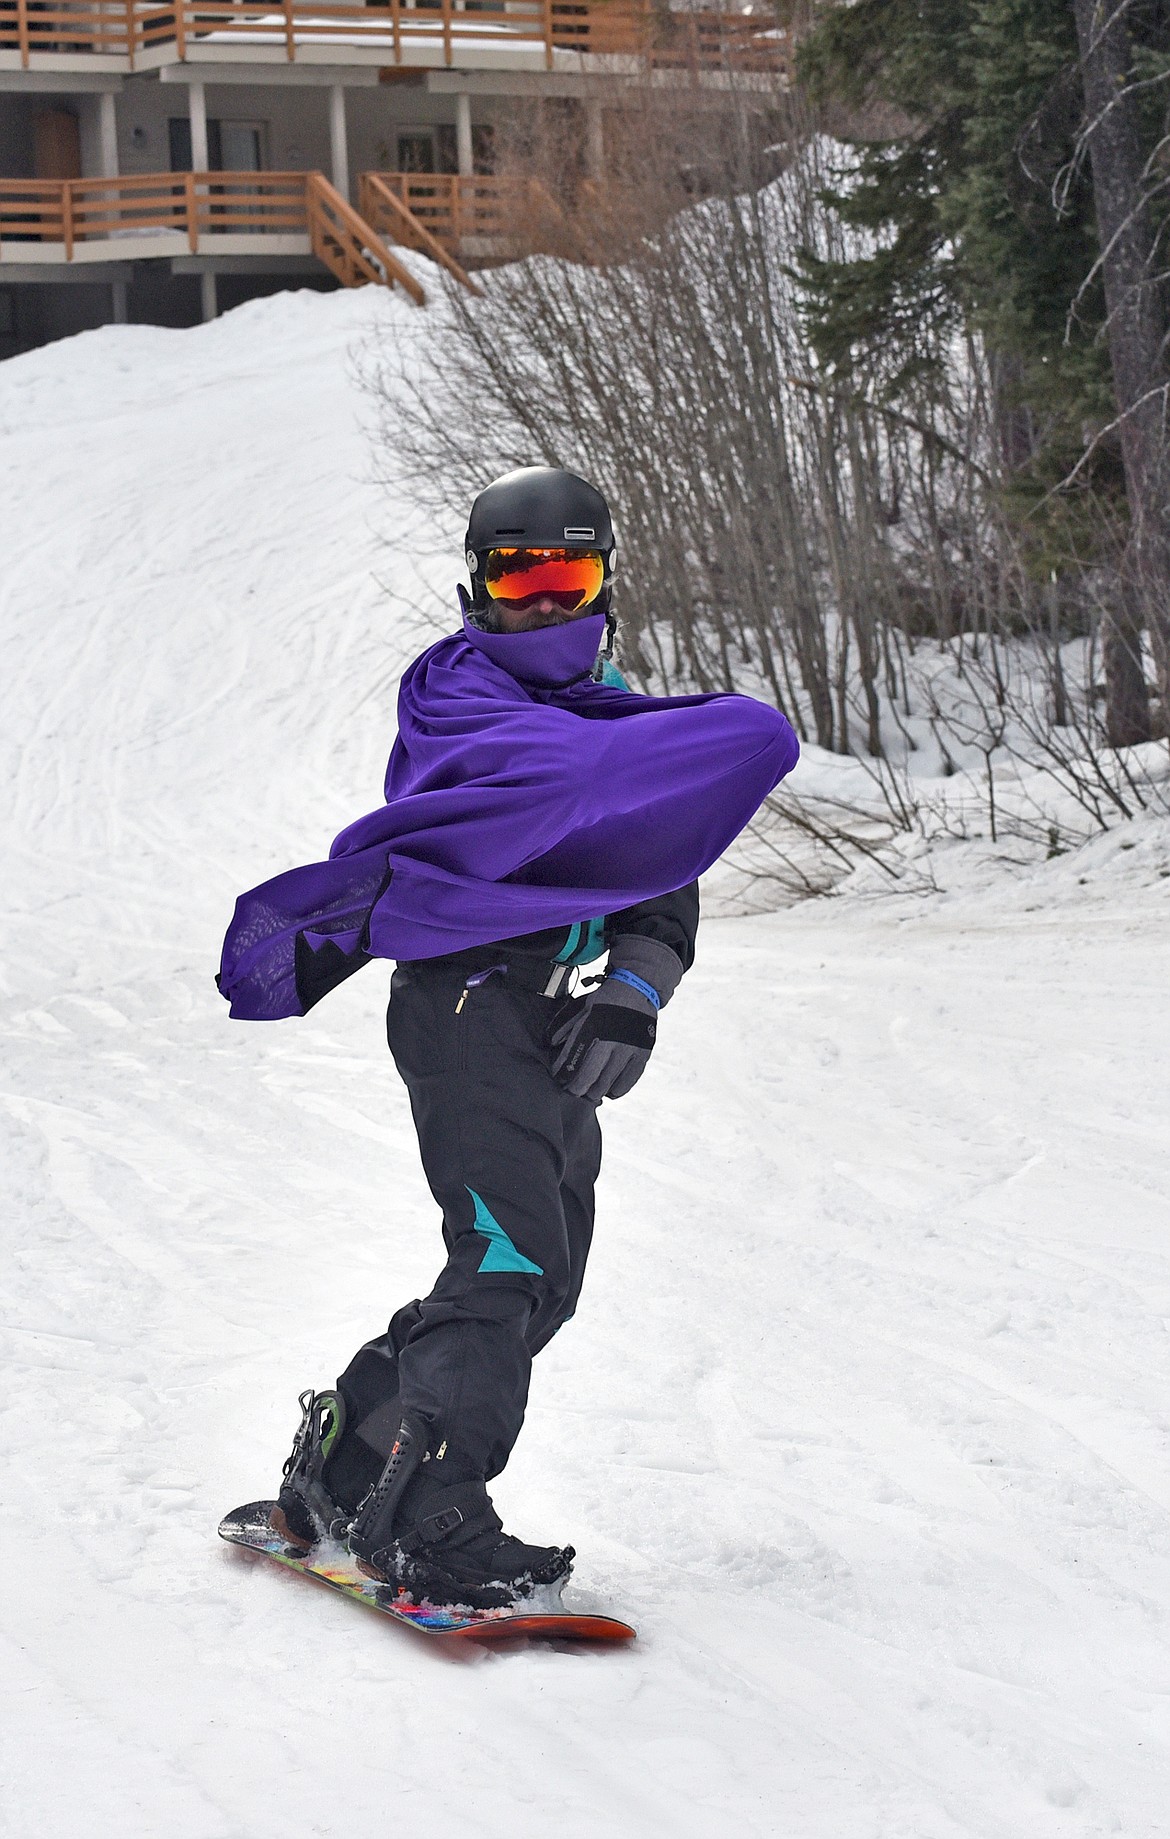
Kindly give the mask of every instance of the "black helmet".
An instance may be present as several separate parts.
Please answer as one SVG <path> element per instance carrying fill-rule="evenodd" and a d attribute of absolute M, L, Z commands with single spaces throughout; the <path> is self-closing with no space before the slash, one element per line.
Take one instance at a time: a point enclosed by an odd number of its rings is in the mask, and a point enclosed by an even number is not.
<path fill-rule="evenodd" d="M 593 607 L 608 614 L 616 555 L 610 510 L 602 494 L 578 475 L 562 469 L 535 466 L 518 469 L 499 477 L 479 493 L 472 505 L 465 541 L 466 562 L 471 578 L 471 609 L 482 614 L 490 605 L 483 580 L 488 551 L 496 547 L 539 548 L 578 548 L 602 553 L 604 565 L 604 585 Z"/>

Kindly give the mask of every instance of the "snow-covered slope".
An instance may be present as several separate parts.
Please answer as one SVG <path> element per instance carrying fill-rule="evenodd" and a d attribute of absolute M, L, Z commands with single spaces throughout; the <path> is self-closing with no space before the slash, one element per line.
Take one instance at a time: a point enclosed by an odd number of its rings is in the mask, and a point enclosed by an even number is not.
<path fill-rule="evenodd" d="M 374 491 L 346 354 L 356 336 L 417 337 L 423 317 L 369 294 L 282 296 L 190 333 L 112 328 L 0 366 L 4 957 L 0 1015 L 5 1257 L 3 1808 L 13 1835 L 204 1839 L 391 1833 L 418 1839 L 767 1835 L 783 1839 L 1143 1839 L 1170 1831 L 1168 1120 L 1170 836 L 1155 825 L 1013 878 L 1003 867 L 944 899 L 821 903 L 751 920 L 709 922 L 644 1084 L 607 1114 L 598 1239 L 582 1310 L 538 1364 L 528 1428 L 495 1497 L 516 1530 L 578 1545 L 577 1600 L 631 1614 L 643 1639 L 621 1654 L 487 1653 L 453 1658 L 217 1544 L 220 1512 L 274 1488 L 304 1385 L 329 1383 L 354 1344 L 431 1281 L 437 1226 L 381 1031 L 388 969 L 372 966 L 299 1024 L 232 1026 L 210 980 L 234 893 L 281 866 L 316 856 L 343 821 L 377 801 L 399 667 L 429 635 L 412 615 L 402 516 Z"/>

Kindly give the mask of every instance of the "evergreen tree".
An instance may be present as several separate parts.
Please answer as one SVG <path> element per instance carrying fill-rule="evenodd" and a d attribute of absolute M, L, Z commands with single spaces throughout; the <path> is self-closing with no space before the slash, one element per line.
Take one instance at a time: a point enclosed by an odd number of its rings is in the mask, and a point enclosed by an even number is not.
<path fill-rule="evenodd" d="M 1152 423 L 1165 415 L 1165 302 L 1157 270 L 1166 181 L 1161 175 L 1170 67 L 1169 9 L 1158 0 L 857 0 L 824 8 L 804 47 L 802 70 L 815 93 L 861 108 L 878 100 L 902 113 L 904 132 L 860 150 L 858 171 L 831 198 L 844 221 L 874 232 L 880 246 L 860 260 L 833 263 L 804 254 L 810 330 L 821 358 L 832 370 L 861 372 L 890 396 L 945 389 L 959 327 L 980 334 L 994 381 L 1005 507 L 1016 520 L 1038 574 L 1068 559 L 1107 559 L 1132 527 L 1106 652 L 1111 732 L 1119 742 L 1140 739 L 1149 728 L 1138 629 L 1150 626 L 1165 698 L 1170 569 L 1163 436 Z"/>
<path fill-rule="evenodd" d="M 1099 284 L 1078 299 L 1097 255 L 1091 184 L 1073 159 L 1082 112 L 1074 21 L 1065 0 L 858 0 L 853 6 L 827 9 L 805 47 L 802 67 L 816 90 L 861 108 L 875 96 L 899 110 L 909 123 L 899 138 L 861 148 L 858 174 L 831 199 L 846 223 L 872 231 L 883 245 L 859 261 L 829 262 L 804 255 L 812 337 L 823 360 L 835 369 L 864 367 L 892 397 L 922 386 L 944 388 L 958 328 L 975 327 L 984 339 L 998 387 L 997 409 L 1002 451 L 1016 498 L 1034 501 L 1069 472 L 1083 452 L 1085 427 L 1100 428 L 1112 418 L 1108 359 L 1099 337 L 1104 311 Z M 1094 468 L 1097 489 L 1117 489 L 1116 456 L 1102 451 Z"/>

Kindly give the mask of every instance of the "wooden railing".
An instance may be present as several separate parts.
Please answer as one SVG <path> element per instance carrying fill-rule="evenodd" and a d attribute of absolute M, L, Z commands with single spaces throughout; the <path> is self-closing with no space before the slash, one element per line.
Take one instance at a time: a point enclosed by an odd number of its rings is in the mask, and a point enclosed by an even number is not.
<path fill-rule="evenodd" d="M 791 45 L 788 31 L 778 25 L 765 6 L 761 13 L 711 12 L 701 9 L 656 13 L 646 53 L 649 62 L 656 69 L 674 68 L 781 76 L 790 75 Z"/>
<path fill-rule="evenodd" d="M 273 173 L 161 173 L 113 179 L 45 180 L 0 179 L 0 250 L 10 240 L 63 243 L 66 259 L 72 260 L 78 243 L 166 230 L 185 232 L 191 252 L 197 252 L 202 236 L 235 232 L 254 233 L 305 232 L 305 174 Z"/>
<path fill-rule="evenodd" d="M 528 253 L 547 246 L 562 216 L 552 195 L 539 181 L 521 177 L 398 173 L 364 174 L 361 197 L 370 201 L 371 210 L 363 209 L 373 223 L 379 221 L 373 214 L 375 193 L 394 200 L 414 224 L 427 232 L 430 240 L 448 251 L 462 251 L 472 238 L 497 246 L 498 253 Z"/>
<path fill-rule="evenodd" d="M 316 4 L 311 0 L 177 0 L 171 5 L 148 4 L 145 0 L 0 0 L 0 49 L 17 49 L 26 68 L 33 53 L 97 53 L 125 57 L 132 68 L 140 51 L 171 45 L 182 60 L 193 43 L 221 42 L 241 51 L 246 44 L 280 47 L 291 62 L 303 47 L 330 44 L 368 47 L 398 65 L 410 51 L 432 48 L 448 67 L 472 48 L 514 47 L 541 50 L 550 69 L 557 51 L 640 57 L 656 68 L 694 65 L 779 72 L 787 70 L 788 41 L 769 13 L 657 11 L 652 0 L 463 0 L 382 0 L 376 4 Z"/>
<path fill-rule="evenodd" d="M 306 195 L 306 213 L 313 252 L 345 286 L 357 286 L 367 282 L 402 286 L 419 307 L 425 304 L 425 292 L 421 285 L 391 253 L 385 243 L 321 173 L 307 174 Z"/>
<path fill-rule="evenodd" d="M 314 254 L 348 287 L 370 282 L 402 287 L 419 306 L 425 303 L 425 290 L 379 236 L 320 173 L 199 172 L 155 174 L 59 181 L 0 179 L 0 254 L 19 261 L 18 248 L 31 243 L 61 243 L 66 260 L 74 260 L 78 243 L 119 242 L 118 255 L 132 256 L 135 236 L 170 231 L 185 235 L 190 253 L 214 253 L 215 239 L 226 235 L 307 234 Z"/>
<path fill-rule="evenodd" d="M 481 291 L 450 252 L 456 239 L 440 239 L 425 222 L 412 211 L 384 175 L 367 172 L 360 177 L 359 214 L 371 228 L 403 246 L 420 251 L 439 263 L 473 294 Z M 392 179 L 401 175 L 388 175 Z"/>
<path fill-rule="evenodd" d="M 133 44 L 133 6 L 126 0 L 44 0 L 6 0 L 0 11 L 0 49 L 19 48 L 22 66 L 28 67 L 31 52 L 86 52 L 127 57 Z"/>

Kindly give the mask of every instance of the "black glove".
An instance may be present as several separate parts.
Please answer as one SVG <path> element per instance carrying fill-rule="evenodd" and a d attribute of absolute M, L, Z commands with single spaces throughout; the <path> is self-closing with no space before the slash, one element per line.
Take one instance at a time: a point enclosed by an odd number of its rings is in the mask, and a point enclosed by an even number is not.
<path fill-rule="evenodd" d="M 672 948 L 654 939 L 628 934 L 613 940 L 606 975 L 589 997 L 573 1000 L 569 1014 L 559 1014 L 551 1033 L 554 1078 L 570 1093 L 598 1104 L 604 1097 L 617 1098 L 629 1092 L 643 1073 L 655 1042 L 657 1013 L 670 999 L 682 975 L 681 961 Z"/>

